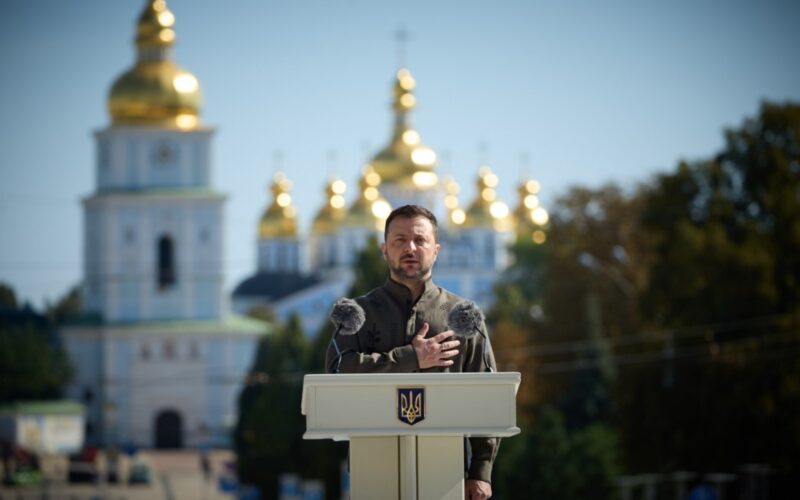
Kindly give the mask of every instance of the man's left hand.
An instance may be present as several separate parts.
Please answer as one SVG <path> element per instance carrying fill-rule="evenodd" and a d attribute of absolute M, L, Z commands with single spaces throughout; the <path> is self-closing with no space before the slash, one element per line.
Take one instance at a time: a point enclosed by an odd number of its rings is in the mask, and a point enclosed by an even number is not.
<path fill-rule="evenodd" d="M 489 499 L 492 494 L 491 484 L 484 481 L 473 479 L 467 479 L 465 482 L 465 500 L 482 500 Z"/>

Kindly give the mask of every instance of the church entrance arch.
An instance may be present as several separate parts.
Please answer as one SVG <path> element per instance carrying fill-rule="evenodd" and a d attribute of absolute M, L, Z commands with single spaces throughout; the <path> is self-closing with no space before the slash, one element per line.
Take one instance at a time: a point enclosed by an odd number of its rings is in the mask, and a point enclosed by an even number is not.
<path fill-rule="evenodd" d="M 155 447 L 160 449 L 171 448 L 183 448 L 183 419 L 177 411 L 173 410 L 163 410 L 155 417 Z"/>

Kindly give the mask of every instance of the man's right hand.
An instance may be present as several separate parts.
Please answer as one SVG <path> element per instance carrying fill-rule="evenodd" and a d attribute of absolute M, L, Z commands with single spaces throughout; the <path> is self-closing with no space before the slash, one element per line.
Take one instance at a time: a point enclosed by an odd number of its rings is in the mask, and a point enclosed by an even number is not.
<path fill-rule="evenodd" d="M 446 340 L 454 335 L 453 330 L 447 330 L 427 339 L 425 337 L 429 329 L 429 325 L 426 321 L 411 341 L 416 353 L 420 369 L 423 369 L 438 366 L 451 366 L 454 362 L 451 358 L 457 356 L 459 352 L 456 348 L 461 344 L 458 339 Z"/>

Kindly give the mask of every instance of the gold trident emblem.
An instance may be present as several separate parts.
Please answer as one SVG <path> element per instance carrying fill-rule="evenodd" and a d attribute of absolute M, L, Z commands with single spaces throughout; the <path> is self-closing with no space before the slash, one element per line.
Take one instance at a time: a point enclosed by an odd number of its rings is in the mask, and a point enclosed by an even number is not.
<path fill-rule="evenodd" d="M 401 394 L 400 397 L 401 403 L 400 410 L 401 416 L 409 425 L 413 425 L 418 418 L 422 417 L 423 408 L 422 403 L 422 398 L 423 394 L 420 392 L 414 394 L 410 392 L 407 394 Z"/>

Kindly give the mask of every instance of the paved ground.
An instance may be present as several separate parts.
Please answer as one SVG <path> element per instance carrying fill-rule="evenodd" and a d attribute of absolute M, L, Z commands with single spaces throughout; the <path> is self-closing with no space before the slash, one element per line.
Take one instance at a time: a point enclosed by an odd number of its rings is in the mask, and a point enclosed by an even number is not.
<path fill-rule="evenodd" d="M 42 459 L 42 470 L 46 479 L 42 484 L 34 486 L 12 487 L 0 486 L 0 500 L 182 500 L 230 500 L 234 496 L 218 491 L 218 478 L 225 470 L 225 463 L 233 460 L 233 455 L 230 451 L 216 450 L 211 452 L 212 478 L 208 481 L 203 477 L 198 451 L 145 451 L 138 453 L 135 459 L 149 465 L 151 472 L 149 485 L 127 485 L 127 472 L 132 461 L 127 457 L 120 458 L 121 484 L 108 484 L 102 481 L 97 484 L 71 484 L 67 482 L 67 471 L 68 463 L 65 457 L 46 457 Z M 102 477 L 105 470 L 105 457 L 99 456 L 98 466 Z"/>

